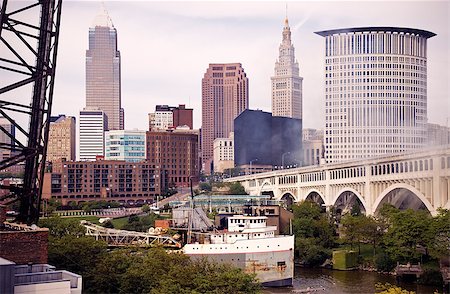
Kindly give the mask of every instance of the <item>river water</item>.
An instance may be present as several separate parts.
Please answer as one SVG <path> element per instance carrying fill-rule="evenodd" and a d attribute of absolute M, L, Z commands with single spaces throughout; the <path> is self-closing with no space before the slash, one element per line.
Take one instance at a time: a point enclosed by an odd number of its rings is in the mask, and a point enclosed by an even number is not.
<path fill-rule="evenodd" d="M 316 294 L 329 293 L 337 294 L 346 293 L 375 293 L 375 284 L 379 282 L 382 283 L 389 283 L 395 285 L 396 281 L 394 276 L 381 274 L 375 272 L 361 271 L 342 271 L 318 268 L 309 268 L 295 267 L 294 287 L 290 288 L 267 289 L 262 292 L 267 293 L 318 293 Z M 415 283 L 411 282 L 409 283 L 401 283 L 399 286 L 410 291 L 414 291 L 418 294 L 425 293 L 433 293 L 436 289 L 442 294 L 442 288 L 419 285 Z M 303 291 L 309 288 L 313 291 Z"/>

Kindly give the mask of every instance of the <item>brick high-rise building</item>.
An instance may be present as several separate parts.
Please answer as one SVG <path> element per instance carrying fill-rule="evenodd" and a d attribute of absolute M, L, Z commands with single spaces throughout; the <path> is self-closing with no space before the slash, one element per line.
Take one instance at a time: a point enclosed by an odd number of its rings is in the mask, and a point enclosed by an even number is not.
<path fill-rule="evenodd" d="M 78 203 L 86 201 L 98 201 L 100 200 L 135 203 L 152 203 L 155 197 L 161 193 L 160 184 L 160 171 L 159 166 L 145 162 L 128 162 L 116 160 L 100 160 L 96 161 L 77 161 L 73 162 L 61 161 L 53 163 L 51 173 L 46 173 L 44 176 L 43 199 L 48 199 L 52 198 L 62 202 L 64 206 L 71 202 Z"/>
<path fill-rule="evenodd" d="M 275 75 L 271 78 L 272 90 L 271 88 L 272 98 L 272 116 L 279 116 L 302 119 L 302 84 L 303 78 L 299 76 L 299 67 L 298 63 L 295 59 L 295 50 L 291 40 L 291 33 L 288 21 L 286 17 L 282 34 L 282 42 L 279 47 L 279 57 L 275 65 Z"/>
<path fill-rule="evenodd" d="M 208 174 L 212 172 L 213 152 L 213 141 L 217 138 L 228 138 L 234 127 L 234 119 L 248 107 L 249 103 L 249 81 L 240 63 L 230 63 L 228 64 L 210 64 L 202 80 L 202 163 L 204 171 Z"/>
<path fill-rule="evenodd" d="M 174 107 L 173 110 L 173 120 L 174 128 L 185 125 L 189 127 L 191 129 L 193 129 L 193 109 L 187 108 L 184 104 L 180 104 L 178 107 Z"/>
<path fill-rule="evenodd" d="M 174 187 L 188 187 L 190 182 L 190 177 L 193 177 L 193 182 L 197 182 L 199 174 L 198 160 L 198 133 L 186 128 L 167 131 L 149 131 L 146 133 L 147 147 L 147 162 L 152 165 L 159 166 L 161 173 L 161 187 L 171 188 Z"/>
<path fill-rule="evenodd" d="M 66 160 L 71 161 L 76 160 L 76 148 L 75 144 L 76 140 L 76 126 L 75 117 L 73 117 L 62 115 L 60 115 L 55 117 L 51 117 L 50 122 L 49 136 L 47 148 L 47 154 L 46 161 L 51 162 L 65 158 Z"/>
<path fill-rule="evenodd" d="M 86 52 L 86 107 L 91 108 L 97 108 L 104 111 L 107 114 L 109 130 L 120 130 L 124 129 L 124 112 L 121 106 L 121 63 L 120 52 L 117 48 L 117 31 L 114 27 L 111 19 L 104 8 L 96 17 L 92 25 L 89 29 L 89 48 Z"/>

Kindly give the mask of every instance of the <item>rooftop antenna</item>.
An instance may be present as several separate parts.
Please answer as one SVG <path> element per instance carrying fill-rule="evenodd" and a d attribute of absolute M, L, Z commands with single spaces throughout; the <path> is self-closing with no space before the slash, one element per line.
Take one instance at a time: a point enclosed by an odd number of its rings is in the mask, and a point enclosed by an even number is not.
<path fill-rule="evenodd" d="M 288 6 L 287 2 L 285 3 L 286 9 L 286 20 L 288 17 Z"/>

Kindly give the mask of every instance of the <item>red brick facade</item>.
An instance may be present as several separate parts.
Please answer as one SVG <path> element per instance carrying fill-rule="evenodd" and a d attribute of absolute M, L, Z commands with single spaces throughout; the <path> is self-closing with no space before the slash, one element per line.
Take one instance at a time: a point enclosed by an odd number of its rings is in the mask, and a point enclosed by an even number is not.
<path fill-rule="evenodd" d="M 161 187 L 188 187 L 190 182 L 190 177 L 193 177 L 193 182 L 197 182 L 199 174 L 198 160 L 198 135 L 192 131 L 176 131 L 150 131 L 146 133 L 147 147 L 147 159 L 148 163 L 160 166 L 161 172 L 161 178 L 162 182 Z"/>
<path fill-rule="evenodd" d="M 0 231 L 0 257 L 4 258 L 19 264 L 35 263 L 43 264 L 47 263 L 48 255 L 48 229 L 39 229 L 34 231 L 16 231 L 4 230 Z"/>
<path fill-rule="evenodd" d="M 184 106 L 186 105 L 180 104 L 179 106 L 173 109 L 173 122 L 174 128 L 178 127 L 179 126 L 187 125 L 190 129 L 193 129 L 193 109 L 189 109 Z"/>
<path fill-rule="evenodd" d="M 143 204 L 153 202 L 155 197 L 161 193 L 161 185 L 162 181 L 159 166 L 152 163 L 144 162 L 133 163 L 129 162 L 112 160 L 101 160 L 97 161 L 77 161 L 73 162 L 67 161 L 57 162 L 53 163 L 53 168 L 52 173 L 46 173 L 44 179 L 43 198 L 46 199 L 52 198 L 62 202 L 64 206 L 70 202 L 74 202 L 78 204 L 81 202 L 102 200 Z"/>

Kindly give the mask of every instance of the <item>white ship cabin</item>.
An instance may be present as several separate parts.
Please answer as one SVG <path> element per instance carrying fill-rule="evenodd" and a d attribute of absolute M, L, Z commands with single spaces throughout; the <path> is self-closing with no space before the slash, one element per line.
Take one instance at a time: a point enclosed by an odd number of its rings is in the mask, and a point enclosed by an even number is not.
<path fill-rule="evenodd" d="M 210 240 L 212 244 L 223 244 L 227 243 L 229 244 L 233 243 L 238 240 L 262 239 L 275 237 L 276 226 L 267 226 L 267 216 L 249 216 L 235 215 L 228 218 L 228 229 L 210 235 Z"/>

